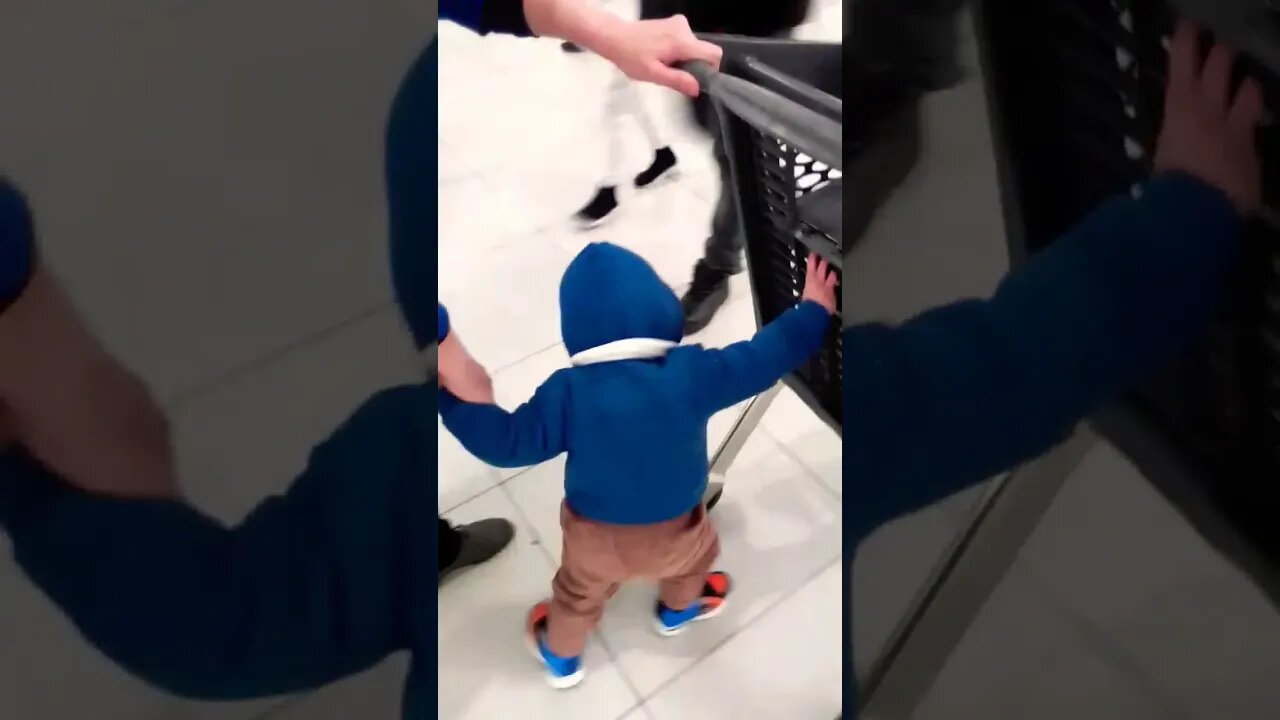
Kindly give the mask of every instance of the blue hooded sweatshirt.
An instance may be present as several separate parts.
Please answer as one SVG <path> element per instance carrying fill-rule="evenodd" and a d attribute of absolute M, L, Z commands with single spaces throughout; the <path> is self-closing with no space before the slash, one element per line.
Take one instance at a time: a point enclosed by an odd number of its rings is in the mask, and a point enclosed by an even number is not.
<path fill-rule="evenodd" d="M 596 521 L 625 525 L 658 523 L 692 511 L 700 500 L 707 478 L 707 422 L 713 414 L 766 390 L 819 349 L 831 318 L 823 307 L 808 300 L 784 313 L 750 339 L 718 350 L 679 345 L 685 320 L 677 297 L 644 260 L 627 250 L 604 242 L 588 245 L 569 265 L 560 284 L 561 333 L 574 366 L 554 373 L 525 404 L 510 413 L 495 405 L 467 404 L 442 392 L 440 410 L 447 429 L 474 455 L 491 464 L 504 467 L 531 465 L 568 453 L 565 483 L 566 503 L 577 514 Z"/>

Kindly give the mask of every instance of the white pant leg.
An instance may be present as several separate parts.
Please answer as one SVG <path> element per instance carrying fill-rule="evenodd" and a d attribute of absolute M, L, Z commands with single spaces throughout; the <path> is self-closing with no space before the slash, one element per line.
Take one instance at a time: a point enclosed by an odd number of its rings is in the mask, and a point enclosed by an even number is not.
<path fill-rule="evenodd" d="M 615 72 L 606 91 L 605 128 L 608 139 L 607 175 L 605 181 L 606 186 L 619 186 L 624 180 L 625 145 L 623 131 L 624 120 L 628 116 L 634 118 L 653 150 L 664 147 L 666 143 L 644 101 L 642 87 L 619 72 Z"/>

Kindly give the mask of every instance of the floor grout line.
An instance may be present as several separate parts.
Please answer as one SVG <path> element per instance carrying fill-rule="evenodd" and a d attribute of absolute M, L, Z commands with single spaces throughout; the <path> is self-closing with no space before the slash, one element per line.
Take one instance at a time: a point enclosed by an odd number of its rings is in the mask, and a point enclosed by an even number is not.
<path fill-rule="evenodd" d="M 843 494 L 828 484 L 818 471 L 808 465 L 798 453 L 785 442 L 779 438 L 762 422 L 759 428 L 778 446 L 782 453 L 797 462 L 810 478 L 815 481 L 822 489 L 842 506 L 843 502 Z"/>
<path fill-rule="evenodd" d="M 395 303 L 390 299 L 386 299 L 373 306 L 369 307 L 324 328 L 301 336 L 256 357 L 174 393 L 162 404 L 171 415 L 178 415 L 186 405 L 198 398 L 208 394 L 222 386 L 231 383 L 275 362 L 298 350 L 365 321 L 392 307 Z"/>
<path fill-rule="evenodd" d="M 1126 676 L 1147 695 L 1148 699 L 1165 713 L 1162 717 L 1190 720 L 1191 715 L 1181 711 L 1174 699 L 1168 696 L 1138 658 L 1092 619 L 1074 608 L 1050 587 L 1033 565 L 1024 560 L 1014 565 L 1010 572 L 1016 572 L 1023 583 L 1043 603 L 1044 609 L 1060 618 L 1074 629 L 1086 646 L 1101 655 L 1122 674 Z"/>
<path fill-rule="evenodd" d="M 516 360 L 489 370 L 490 376 L 495 376 L 508 370 L 512 369 L 516 366 L 552 349 L 563 344 L 563 341 L 559 341 L 534 351 Z"/>
<path fill-rule="evenodd" d="M 269 720 L 273 717 L 277 717 L 282 713 L 294 708 L 306 699 L 320 690 L 320 688 L 311 691 L 288 697 L 282 699 L 277 703 L 268 708 L 264 709 L 260 714 L 255 714 L 246 720 Z"/>

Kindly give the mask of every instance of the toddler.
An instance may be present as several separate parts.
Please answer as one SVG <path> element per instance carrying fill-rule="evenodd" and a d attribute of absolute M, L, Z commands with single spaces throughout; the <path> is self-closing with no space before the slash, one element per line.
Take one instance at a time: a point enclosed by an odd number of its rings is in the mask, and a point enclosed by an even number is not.
<path fill-rule="evenodd" d="M 718 552 L 718 540 L 701 504 L 708 471 L 706 428 L 712 415 L 766 390 L 819 350 L 835 308 L 835 277 L 824 262 L 810 256 L 802 300 L 748 340 L 717 350 L 679 345 L 685 324 L 679 300 L 642 258 L 613 244 L 589 244 L 568 266 L 560 285 L 561 329 L 572 367 L 554 373 L 525 404 L 510 413 L 492 403 L 465 403 L 449 392 L 441 393 L 440 410 L 446 426 L 472 454 L 495 466 L 514 467 L 538 464 L 566 452 L 565 499 L 562 507 L 563 553 L 550 600 L 536 605 L 529 614 L 526 637 L 554 688 L 570 688 L 584 677 L 580 659 L 587 637 L 621 583 L 639 577 L 659 582 L 654 621 L 659 634 L 673 635 L 720 612 L 731 589 L 728 574 L 710 571 Z"/>

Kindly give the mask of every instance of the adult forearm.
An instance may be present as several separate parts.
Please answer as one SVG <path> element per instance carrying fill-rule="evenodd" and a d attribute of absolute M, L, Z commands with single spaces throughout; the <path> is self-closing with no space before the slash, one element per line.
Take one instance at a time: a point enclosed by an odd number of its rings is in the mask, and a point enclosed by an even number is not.
<path fill-rule="evenodd" d="M 618 16 L 596 7 L 587 0 L 523 0 L 525 18 L 530 28 L 536 35 L 567 40 L 595 53 L 607 56 L 603 50 L 615 44 L 615 39 L 626 28 L 627 22 Z"/>
<path fill-rule="evenodd" d="M 47 270 L 39 269 L 19 299 L 0 318 L 0 388 L 0 400 L 11 437 L 73 485 L 92 492 L 121 497 L 176 497 L 179 493 L 168 419 L 146 386 L 98 343 L 57 281 Z"/>
<path fill-rule="evenodd" d="M 495 401 L 492 380 L 487 371 L 470 354 L 455 333 L 450 333 L 439 344 L 438 368 L 441 385 L 460 400 L 470 403 L 491 404 Z"/>

